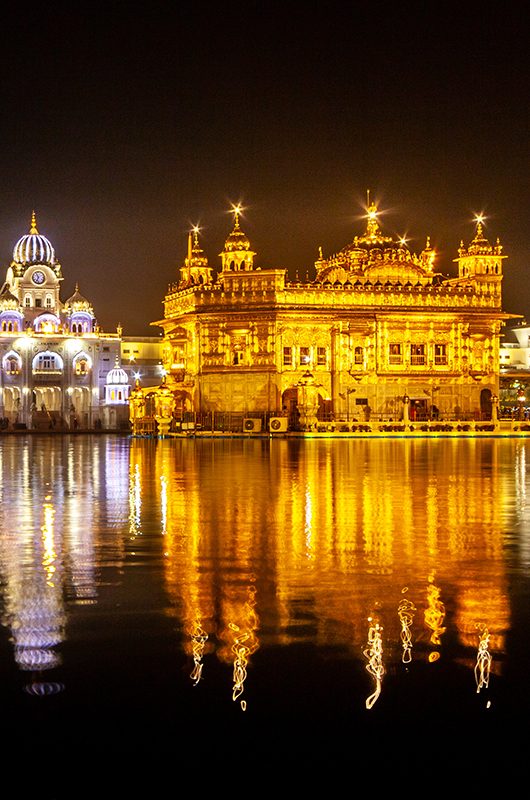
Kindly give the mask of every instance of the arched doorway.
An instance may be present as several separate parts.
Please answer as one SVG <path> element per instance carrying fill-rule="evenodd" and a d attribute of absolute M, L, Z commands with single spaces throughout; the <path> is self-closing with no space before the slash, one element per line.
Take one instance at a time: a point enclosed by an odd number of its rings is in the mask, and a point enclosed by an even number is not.
<path fill-rule="evenodd" d="M 288 416 L 288 424 L 289 428 L 294 429 L 298 428 L 299 414 L 297 406 L 298 404 L 298 392 L 297 387 L 290 387 L 282 393 L 282 412 Z"/>
<path fill-rule="evenodd" d="M 481 390 L 480 398 L 480 402 L 481 418 L 484 419 L 491 420 L 492 416 L 492 393 L 489 388 L 485 388 Z"/>
<path fill-rule="evenodd" d="M 177 390 L 173 392 L 174 399 L 173 416 L 176 421 L 180 421 L 184 419 L 185 413 L 192 411 L 192 405 L 191 396 L 185 390 Z"/>

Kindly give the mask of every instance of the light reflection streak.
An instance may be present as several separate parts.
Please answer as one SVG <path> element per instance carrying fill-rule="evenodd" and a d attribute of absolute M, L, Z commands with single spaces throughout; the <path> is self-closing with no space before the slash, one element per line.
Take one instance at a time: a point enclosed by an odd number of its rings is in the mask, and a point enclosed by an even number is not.
<path fill-rule="evenodd" d="M 141 485 L 140 466 L 138 463 L 134 465 L 134 470 L 131 475 L 129 485 L 129 531 L 132 537 L 141 534 Z"/>
<path fill-rule="evenodd" d="M 477 659 L 474 671 L 478 694 L 482 688 L 487 688 L 489 684 L 489 680 L 492 661 L 492 657 L 489 651 L 489 645 L 490 635 L 487 627 L 483 624 L 478 624 L 477 627 L 480 632 L 479 642 L 477 654 Z"/>
<path fill-rule="evenodd" d="M 312 550 L 312 540 L 313 536 L 312 519 L 313 516 L 311 490 L 307 485 L 305 495 L 304 520 L 304 527 L 306 550 L 308 556 L 313 557 Z"/>
<path fill-rule="evenodd" d="M 192 653 L 194 664 L 194 666 L 190 676 L 195 686 L 201 680 L 203 668 L 203 663 L 202 661 L 205 647 L 208 636 L 202 627 L 199 619 L 196 619 L 194 629 L 191 635 L 192 645 Z"/>
<path fill-rule="evenodd" d="M 441 590 L 433 584 L 433 577 L 429 576 L 430 582 L 427 589 L 427 600 L 428 606 L 424 613 L 425 623 L 432 631 L 430 642 L 435 645 L 441 645 L 441 636 L 447 629 L 442 625 L 445 618 L 445 609 L 444 604 L 439 600 Z M 436 661 L 440 654 L 437 652 L 432 652 L 429 657 L 429 661 Z"/>
<path fill-rule="evenodd" d="M 244 684 L 247 677 L 248 657 L 257 650 L 258 646 L 257 638 L 254 633 L 258 626 L 258 621 L 255 609 L 255 590 L 252 586 L 249 590 L 249 597 L 243 609 L 245 624 L 244 628 L 232 622 L 228 624 L 229 629 L 235 634 L 231 650 L 234 656 L 233 673 L 233 686 L 232 698 L 235 702 L 240 698 L 244 690 Z M 242 699 L 239 704 L 244 712 L 247 707 L 246 700 Z"/>
<path fill-rule="evenodd" d="M 401 631 L 400 636 L 403 650 L 402 657 L 402 662 L 406 664 L 410 663 L 412 659 L 412 644 L 411 629 L 416 609 L 413 603 L 406 598 L 403 598 L 398 605 L 398 614 L 401 625 Z M 406 587 L 403 592 L 407 591 Z"/>
<path fill-rule="evenodd" d="M 161 518 L 162 534 L 165 534 L 167 530 L 167 516 L 168 500 L 167 477 L 164 475 L 160 475 L 160 482 L 161 486 L 160 491 Z"/>
<path fill-rule="evenodd" d="M 371 709 L 381 694 L 382 680 L 385 672 L 383 661 L 382 628 L 377 621 L 370 617 L 367 619 L 371 623 L 369 628 L 367 646 L 363 652 L 364 656 L 369 660 L 366 669 L 374 679 L 375 685 L 375 690 L 366 700 L 366 709 Z"/>
<path fill-rule="evenodd" d="M 43 507 L 44 513 L 44 523 L 41 528 L 43 544 L 44 549 L 42 562 L 47 578 L 47 583 L 50 587 L 54 587 L 54 577 L 56 570 L 55 562 L 57 557 L 54 545 L 54 522 L 55 510 L 52 503 L 46 502 Z M 46 496 L 46 501 L 51 500 L 50 496 Z"/>

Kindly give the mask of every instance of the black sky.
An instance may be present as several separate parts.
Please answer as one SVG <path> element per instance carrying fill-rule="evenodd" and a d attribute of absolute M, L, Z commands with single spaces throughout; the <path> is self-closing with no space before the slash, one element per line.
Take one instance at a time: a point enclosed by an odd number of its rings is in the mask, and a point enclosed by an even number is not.
<path fill-rule="evenodd" d="M 530 316 L 528 214 L 530 206 L 528 16 L 524 3 L 460 3 L 295 2 L 153 3 L 6 3 L 1 21 L 0 116 L 0 253 L 3 272 L 8 266 L 14 244 L 27 230 L 32 209 L 36 209 L 39 228 L 52 242 L 64 271 L 63 300 L 78 286 L 93 303 L 101 326 L 112 331 L 120 321 L 127 335 L 160 333 L 148 323 L 161 317 L 163 295 L 185 257 L 189 225 L 201 224 L 201 243 L 214 268 L 231 227 L 230 204 L 241 202 L 246 209 L 242 223 L 262 267 L 284 267 L 311 276 L 320 245 L 325 255 L 339 250 L 365 227 L 361 217 L 367 188 L 378 201 L 386 234 L 408 233 L 411 249 L 421 250 L 428 234 L 440 253 L 439 270 L 453 275 L 457 244 L 473 237 L 473 214 L 484 211 L 489 240 L 500 237 L 505 254 L 504 310 Z"/>

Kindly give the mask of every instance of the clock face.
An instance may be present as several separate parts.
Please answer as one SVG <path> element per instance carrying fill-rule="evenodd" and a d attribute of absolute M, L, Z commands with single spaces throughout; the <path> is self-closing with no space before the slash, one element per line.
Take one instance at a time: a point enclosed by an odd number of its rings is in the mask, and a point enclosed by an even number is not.
<path fill-rule="evenodd" d="M 35 271 L 32 276 L 32 281 L 36 284 L 42 284 L 45 280 L 45 276 L 43 272 L 41 271 Z"/>

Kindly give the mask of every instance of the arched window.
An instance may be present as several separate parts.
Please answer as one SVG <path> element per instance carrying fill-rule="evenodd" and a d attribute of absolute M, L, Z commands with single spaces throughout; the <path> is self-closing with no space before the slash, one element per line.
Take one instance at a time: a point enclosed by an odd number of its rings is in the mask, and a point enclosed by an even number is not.
<path fill-rule="evenodd" d="M 89 364 L 86 358 L 80 357 L 82 358 L 77 359 L 75 363 L 75 375 L 84 375 L 88 374 L 89 370 Z"/>
<path fill-rule="evenodd" d="M 4 362 L 4 367 L 6 374 L 19 374 L 20 370 L 20 363 L 17 357 L 13 356 L 7 356 Z"/>
<path fill-rule="evenodd" d="M 44 351 L 37 354 L 33 360 L 32 368 L 34 372 L 58 372 L 63 370 L 63 362 L 60 356 L 56 353 L 48 351 Z"/>
<path fill-rule="evenodd" d="M 47 308 L 51 308 L 52 306 L 53 301 L 51 295 L 47 295 L 45 299 L 45 307 Z"/>
<path fill-rule="evenodd" d="M 31 307 L 31 296 L 29 295 L 25 295 L 24 300 L 24 306 L 27 307 Z"/>
<path fill-rule="evenodd" d="M 354 364 L 359 365 L 363 364 L 363 348 L 361 347 L 355 347 L 354 352 Z"/>

